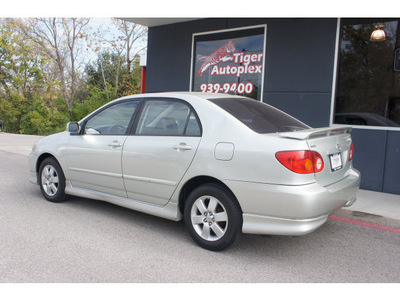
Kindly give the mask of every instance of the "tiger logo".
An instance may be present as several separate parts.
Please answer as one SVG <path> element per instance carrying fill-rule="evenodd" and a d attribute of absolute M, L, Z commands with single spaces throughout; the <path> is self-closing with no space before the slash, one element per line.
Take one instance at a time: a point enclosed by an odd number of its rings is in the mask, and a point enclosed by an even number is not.
<path fill-rule="evenodd" d="M 234 42 L 231 39 L 230 41 L 226 43 L 209 55 L 204 55 L 198 58 L 198 61 L 204 60 L 197 74 L 200 78 L 206 70 L 211 66 L 215 65 L 222 61 L 223 62 L 233 60 L 233 56 L 230 53 L 234 52 L 236 50 L 236 46 Z"/>

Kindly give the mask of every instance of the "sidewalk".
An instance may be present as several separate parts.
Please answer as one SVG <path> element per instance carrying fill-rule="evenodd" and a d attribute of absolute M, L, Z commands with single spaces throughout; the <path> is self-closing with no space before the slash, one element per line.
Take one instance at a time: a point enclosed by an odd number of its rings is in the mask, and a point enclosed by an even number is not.
<path fill-rule="evenodd" d="M 352 206 L 342 209 L 353 211 L 357 211 L 377 215 L 393 219 L 400 220 L 400 195 L 389 194 L 371 191 L 363 190 L 359 190 L 357 194 L 357 200 Z"/>
<path fill-rule="evenodd" d="M 11 134 L 3 132 L 0 132 L 0 151 L 4 151 L 19 154 L 28 156 L 32 149 L 32 147 L 36 141 L 43 137 L 41 136 L 25 135 L 15 134 Z"/>
<path fill-rule="evenodd" d="M 400 195 L 389 194 L 364 190 L 359 190 L 357 197 L 357 201 L 351 206 L 347 208 L 342 208 L 345 210 L 362 212 L 385 217 L 397 220 L 400 220 Z M 40 136 L 36 136 L 12 134 L 0 132 L 0 151 L 4 151 L 28 156 L 34 143 L 42 137 Z"/>

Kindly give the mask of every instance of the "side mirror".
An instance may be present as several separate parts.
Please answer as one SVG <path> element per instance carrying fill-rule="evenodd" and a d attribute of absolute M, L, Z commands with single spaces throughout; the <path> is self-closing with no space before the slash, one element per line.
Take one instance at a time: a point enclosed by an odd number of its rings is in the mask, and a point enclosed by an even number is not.
<path fill-rule="evenodd" d="M 80 128 L 79 124 L 76 122 L 69 122 L 66 127 L 67 131 L 71 133 L 72 134 L 79 134 Z"/>

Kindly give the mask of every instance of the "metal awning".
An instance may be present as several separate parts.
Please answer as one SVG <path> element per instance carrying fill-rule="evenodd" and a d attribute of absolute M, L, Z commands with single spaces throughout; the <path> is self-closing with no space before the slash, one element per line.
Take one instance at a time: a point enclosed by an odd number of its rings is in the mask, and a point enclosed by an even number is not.
<path fill-rule="evenodd" d="M 120 18 L 120 19 L 128 21 L 134 23 L 150 27 L 178 23 L 201 19 L 199 18 L 158 18 L 152 17 L 154 18 Z"/>

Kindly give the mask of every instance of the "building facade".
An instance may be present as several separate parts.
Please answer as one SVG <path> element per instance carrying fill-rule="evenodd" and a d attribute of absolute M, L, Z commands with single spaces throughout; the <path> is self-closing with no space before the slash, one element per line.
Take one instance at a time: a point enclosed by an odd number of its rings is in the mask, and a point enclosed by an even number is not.
<path fill-rule="evenodd" d="M 354 165 L 362 174 L 361 189 L 400 194 L 400 19 L 274 18 L 257 19 L 253 18 L 213 18 L 195 20 L 155 26 L 149 26 L 148 39 L 146 92 L 179 91 L 205 91 L 238 93 L 247 95 L 276 107 L 294 116 L 312 127 L 341 126 L 351 126 L 355 152 Z M 372 32 L 380 34 L 379 29 L 386 36 L 371 37 Z"/>

